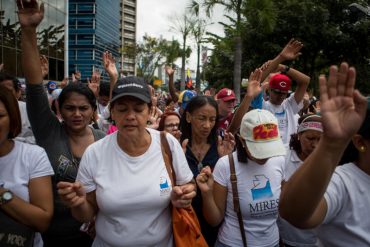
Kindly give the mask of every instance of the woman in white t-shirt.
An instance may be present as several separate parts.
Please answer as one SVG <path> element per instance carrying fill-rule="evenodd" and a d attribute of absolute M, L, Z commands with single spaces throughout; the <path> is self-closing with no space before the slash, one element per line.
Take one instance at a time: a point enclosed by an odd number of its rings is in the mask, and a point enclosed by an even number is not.
<path fill-rule="evenodd" d="M 370 185 L 370 115 L 369 108 L 365 119 L 368 102 L 354 87 L 356 75 L 354 67 L 349 68 L 347 63 L 342 63 L 339 69 L 335 66 L 331 66 L 328 81 L 324 76 L 320 76 L 321 112 L 324 132 L 316 148 L 284 186 L 281 196 L 279 210 L 281 216 L 295 226 L 302 228 L 310 228 L 319 227 L 318 236 L 325 246 L 353 246 L 360 247 L 370 246 L 370 222 L 369 218 L 370 198 L 368 189 Z M 348 163 L 341 166 L 337 166 L 348 144 L 352 140 L 353 145 L 356 156 Z"/>
<path fill-rule="evenodd" d="M 243 228 L 241 232 L 237 214 L 234 210 L 232 185 L 230 179 L 230 167 L 228 155 L 218 160 L 212 175 L 211 169 L 205 166 L 197 177 L 198 186 L 201 191 L 203 200 L 203 215 L 210 225 L 222 224 L 219 230 L 216 247 L 233 246 L 243 246 L 242 234 L 246 236 L 247 245 L 252 247 L 263 246 L 279 246 L 279 233 L 277 225 L 279 199 L 282 182 L 284 178 L 284 161 L 285 149 L 279 134 L 277 118 L 269 111 L 257 109 L 246 113 L 241 121 L 240 134 L 236 139 L 237 151 L 232 154 L 234 160 L 241 214 L 243 219 Z"/>
<path fill-rule="evenodd" d="M 160 138 L 160 132 L 146 127 L 149 116 L 151 100 L 148 86 L 142 78 L 132 76 L 118 80 L 113 90 L 110 105 L 112 118 L 119 130 L 88 147 L 83 156 L 80 165 L 76 181 L 75 183 L 62 182 L 58 183 L 59 194 L 65 203 L 70 206 L 74 217 L 83 222 L 88 222 L 96 217 L 95 229 L 97 233 L 92 246 L 173 246 L 173 242 L 170 203 L 176 207 L 188 207 L 195 195 L 195 185 L 192 172 L 189 168 L 183 151 L 178 141 L 172 135 L 166 134 L 172 154 L 172 160 L 176 176 L 176 184 L 173 188 L 162 156 Z"/>
<path fill-rule="evenodd" d="M 285 163 L 285 181 L 287 181 L 302 164 L 305 159 L 311 154 L 316 147 L 321 137 L 323 131 L 322 126 L 322 118 L 320 115 L 312 114 L 307 114 L 299 118 L 298 123 L 299 125 L 296 134 L 291 135 L 290 144 L 290 148 L 287 152 Z M 286 247 L 294 246 L 298 247 L 302 246 L 307 247 L 313 247 L 320 246 L 315 230 L 304 230 L 296 228 L 283 219 L 281 217 L 278 222 L 279 226 L 280 235 Z"/>
<path fill-rule="evenodd" d="M 37 146 L 13 140 L 20 132 L 22 127 L 20 113 L 17 101 L 13 94 L 6 88 L 0 85 L 0 223 L 0 246 L 4 247 L 13 246 L 33 246 L 35 232 L 43 232 L 48 228 L 53 212 L 51 177 L 53 171 L 44 149 Z"/>

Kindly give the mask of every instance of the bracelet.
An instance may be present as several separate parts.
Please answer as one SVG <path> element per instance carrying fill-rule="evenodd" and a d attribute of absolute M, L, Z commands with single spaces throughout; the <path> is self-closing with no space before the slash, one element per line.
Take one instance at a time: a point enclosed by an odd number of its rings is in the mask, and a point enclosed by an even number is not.
<path fill-rule="evenodd" d="M 290 66 L 285 66 L 284 70 L 280 73 L 284 74 L 288 74 L 286 73 L 290 70 Z"/>

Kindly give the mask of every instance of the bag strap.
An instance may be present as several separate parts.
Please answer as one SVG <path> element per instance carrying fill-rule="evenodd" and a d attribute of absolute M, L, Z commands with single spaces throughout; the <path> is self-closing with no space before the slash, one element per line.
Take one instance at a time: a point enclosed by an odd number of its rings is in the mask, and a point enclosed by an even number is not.
<path fill-rule="evenodd" d="M 240 230 L 244 247 L 247 247 L 246 235 L 245 234 L 243 221 L 242 214 L 241 212 L 239 199 L 237 185 L 237 178 L 236 174 L 235 169 L 233 154 L 231 153 L 228 155 L 230 167 L 230 179 L 232 187 L 233 196 L 233 200 L 234 210 L 237 214 L 239 225 Z"/>
<path fill-rule="evenodd" d="M 161 130 L 160 135 L 161 149 L 163 158 L 165 163 L 166 168 L 172 183 L 172 187 L 175 186 L 176 176 L 175 172 L 173 168 L 172 159 L 172 154 L 168 141 L 166 137 L 166 132 Z"/>

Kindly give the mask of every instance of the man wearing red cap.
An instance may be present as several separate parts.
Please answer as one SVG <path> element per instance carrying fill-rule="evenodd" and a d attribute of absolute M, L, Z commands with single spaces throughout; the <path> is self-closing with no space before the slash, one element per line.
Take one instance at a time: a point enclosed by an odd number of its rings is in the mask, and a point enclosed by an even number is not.
<path fill-rule="evenodd" d="M 296 132 L 297 126 L 297 115 L 303 106 L 303 97 L 309 84 L 310 78 L 306 75 L 296 70 L 283 65 L 279 65 L 280 70 L 285 73 L 279 73 L 272 76 L 269 81 L 269 100 L 262 103 L 262 108 L 268 110 L 274 114 L 278 121 L 280 135 L 285 145 L 288 146 L 290 139 L 290 135 Z M 288 96 L 292 83 L 291 77 L 297 84 L 295 91 Z"/>
<path fill-rule="evenodd" d="M 216 96 L 216 100 L 218 104 L 219 118 L 218 125 L 218 129 L 222 131 L 227 129 L 230 124 L 233 117 L 233 112 L 235 105 L 236 100 L 235 93 L 230 89 L 226 88 L 222 88 L 217 94 Z"/>

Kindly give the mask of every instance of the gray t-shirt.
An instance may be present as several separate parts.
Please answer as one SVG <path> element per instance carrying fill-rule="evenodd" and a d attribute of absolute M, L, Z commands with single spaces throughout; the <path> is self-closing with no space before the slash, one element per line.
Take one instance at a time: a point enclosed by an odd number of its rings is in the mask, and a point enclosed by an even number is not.
<path fill-rule="evenodd" d="M 36 85 L 27 84 L 27 112 L 37 144 L 45 149 L 55 174 L 52 178 L 53 191 L 54 197 L 54 215 L 48 230 L 45 234 L 55 239 L 69 239 L 80 234 L 79 228 L 82 224 L 73 218 L 70 211 L 62 202 L 57 193 L 56 184 L 60 181 L 67 181 L 71 182 L 75 181 L 77 174 L 79 163 L 81 157 L 73 157 L 69 144 L 68 137 L 65 129 L 65 125 L 61 123 L 49 107 L 48 99 L 46 93 L 42 84 Z M 92 129 L 96 141 L 106 136 L 103 131 Z"/>

